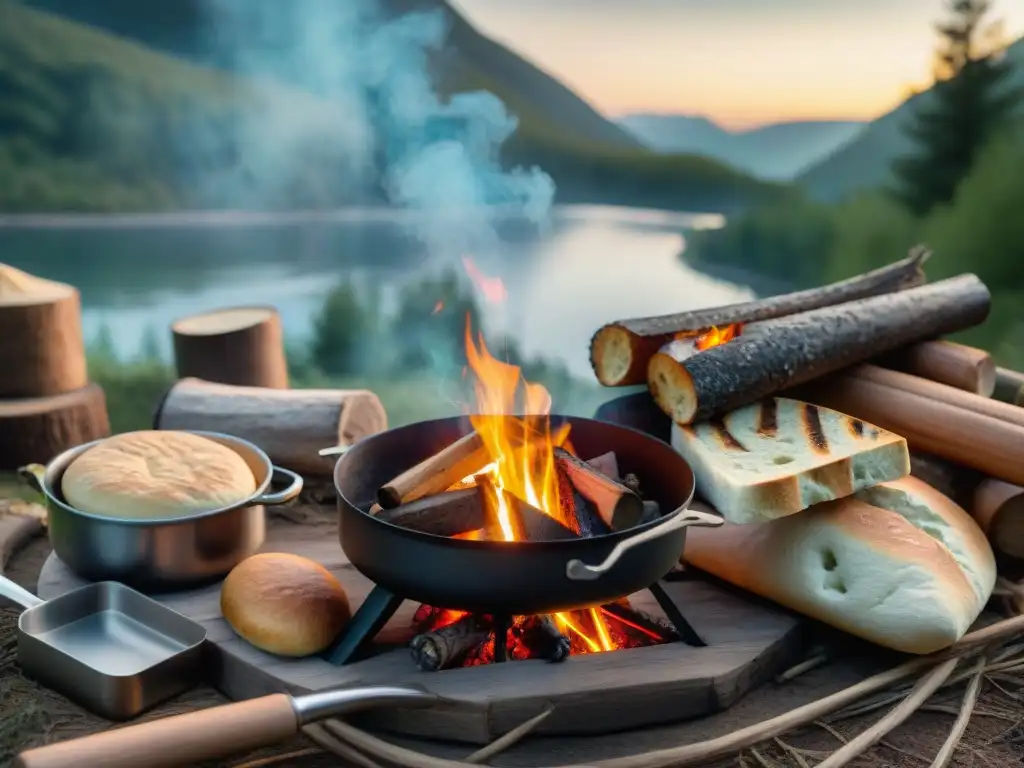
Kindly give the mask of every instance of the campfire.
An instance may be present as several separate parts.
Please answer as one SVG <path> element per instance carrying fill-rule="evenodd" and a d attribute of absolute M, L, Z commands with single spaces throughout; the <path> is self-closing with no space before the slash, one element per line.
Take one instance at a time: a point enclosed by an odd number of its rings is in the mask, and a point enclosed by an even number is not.
<path fill-rule="evenodd" d="M 542 385 L 524 381 L 520 369 L 491 355 L 481 335 L 476 343 L 467 322 L 466 351 L 475 399 L 471 433 L 382 488 L 375 513 L 383 520 L 434 535 L 507 544 L 599 536 L 657 519 L 661 514 L 656 502 L 643 500 L 643 489 L 637 475 L 620 476 L 613 452 L 583 460 L 573 448 L 569 426 L 551 427 L 551 396 Z M 543 615 L 509 616 L 453 610 L 442 606 L 420 605 L 413 620 L 417 634 L 410 646 L 417 665 L 427 671 L 529 658 L 560 662 L 570 655 L 602 652 L 669 642 L 679 638 L 671 624 L 631 608 L 626 598 L 605 605 Z"/>
<path fill-rule="evenodd" d="M 520 542 L 593 537 L 654 521 L 662 515 L 657 502 L 644 500 L 641 481 L 635 474 L 620 475 L 615 453 L 581 459 L 573 446 L 570 426 L 551 427 L 551 396 L 542 385 L 526 381 L 518 367 L 491 356 L 482 335 L 476 343 L 467 321 L 465 344 L 475 399 L 471 433 L 382 487 L 373 511 L 378 518 L 416 531 L 457 538 L 490 541 L 513 547 Z M 421 669 L 430 670 L 534 658 L 555 662 L 577 655 L 648 646 L 679 639 L 675 628 L 668 622 L 632 609 L 625 598 L 605 605 L 547 615 L 508 616 L 452 610 L 443 606 L 420 606 L 413 620 L 416 635 L 411 644 L 412 657 Z"/>

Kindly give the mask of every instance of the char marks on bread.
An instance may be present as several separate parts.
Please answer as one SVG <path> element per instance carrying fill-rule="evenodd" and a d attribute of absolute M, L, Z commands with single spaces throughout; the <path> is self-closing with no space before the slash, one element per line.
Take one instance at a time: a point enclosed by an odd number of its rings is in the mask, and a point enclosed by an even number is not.
<path fill-rule="evenodd" d="M 126 433 L 110 437 L 78 456 L 65 471 L 61 479 L 61 493 L 72 507 L 90 513 L 115 518 L 151 519 L 181 517 L 231 506 L 252 497 L 258 487 L 253 472 L 243 458 L 229 447 L 209 438 L 188 432 L 151 430 Z"/>
<path fill-rule="evenodd" d="M 694 528 L 688 534 L 684 558 L 693 566 L 733 584 L 854 635 L 899 651 L 923 654 L 945 648 L 965 635 L 991 595 L 997 574 L 990 543 L 970 516 L 952 501 L 916 478 L 908 477 L 812 507 L 801 514 L 749 525 L 726 524 L 719 528 Z"/>
<path fill-rule="evenodd" d="M 695 474 L 698 493 L 712 504 L 728 522 L 743 524 L 791 515 L 818 503 L 848 496 L 859 490 L 910 474 L 909 454 L 905 438 L 833 410 L 786 398 L 772 397 L 732 411 L 720 419 L 688 425 L 673 424 L 672 445 L 690 464 Z"/>

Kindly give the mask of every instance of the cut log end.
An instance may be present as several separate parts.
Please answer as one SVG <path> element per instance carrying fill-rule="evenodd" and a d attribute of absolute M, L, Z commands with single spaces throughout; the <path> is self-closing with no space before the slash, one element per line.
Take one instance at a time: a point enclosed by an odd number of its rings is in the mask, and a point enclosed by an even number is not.
<path fill-rule="evenodd" d="M 660 352 L 651 358 L 648 371 L 648 386 L 651 394 L 657 404 L 672 421 L 681 424 L 690 424 L 695 419 L 699 405 L 696 391 L 692 377 L 685 367 L 674 357 L 667 352 Z"/>
<path fill-rule="evenodd" d="M 192 336 L 205 336 L 236 332 L 253 327 L 273 319 L 277 312 L 271 307 L 239 307 L 211 311 L 178 319 L 172 323 L 171 328 L 173 333 Z"/>
<path fill-rule="evenodd" d="M 0 264 L 0 307 L 28 306 L 53 303 L 77 295 L 77 290 L 69 285 L 35 276 L 5 264 Z"/>
<path fill-rule="evenodd" d="M 646 350 L 650 346 L 659 347 L 663 339 L 652 340 L 637 336 L 619 325 L 609 324 L 598 330 L 591 342 L 591 359 L 592 367 L 599 382 L 605 386 L 627 386 L 644 383 Z"/>

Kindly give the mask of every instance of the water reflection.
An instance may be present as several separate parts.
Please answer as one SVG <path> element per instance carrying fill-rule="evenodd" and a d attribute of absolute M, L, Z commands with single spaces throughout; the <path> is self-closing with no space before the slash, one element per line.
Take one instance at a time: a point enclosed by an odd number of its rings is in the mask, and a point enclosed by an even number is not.
<path fill-rule="evenodd" d="M 75 217 L 46 217 L 27 227 L 0 218 L 0 253 L 3 261 L 34 273 L 76 285 L 82 291 L 86 334 L 94 335 L 102 324 L 108 324 L 118 350 L 129 355 L 139 348 L 147 327 L 155 327 L 166 343 L 166 327 L 175 317 L 197 311 L 238 304 L 272 304 L 280 310 L 287 335 L 300 340 L 309 333 L 311 315 L 336 279 L 354 277 L 381 285 L 386 303 L 404 282 L 443 265 L 442 259 L 431 259 L 407 233 L 400 215 L 392 211 L 368 210 L 260 216 L 233 214 L 145 216 L 82 220 Z M 539 234 L 509 222 L 500 227 L 502 244 L 500 253 L 471 255 L 483 271 L 502 276 L 509 293 L 505 306 L 489 308 L 488 321 L 515 334 L 527 353 L 563 358 L 574 371 L 589 376 L 586 354 L 590 335 L 603 323 L 616 318 L 685 310 L 748 298 L 749 290 L 695 273 L 677 260 L 685 229 L 720 225 L 720 218 L 599 206 L 573 206 L 558 209 L 548 230 Z"/>

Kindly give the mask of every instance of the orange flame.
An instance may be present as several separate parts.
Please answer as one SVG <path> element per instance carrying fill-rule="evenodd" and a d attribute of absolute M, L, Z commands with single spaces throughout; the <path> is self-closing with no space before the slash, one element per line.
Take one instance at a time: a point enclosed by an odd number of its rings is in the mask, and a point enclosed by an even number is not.
<path fill-rule="evenodd" d="M 464 256 L 462 260 L 465 271 L 475 286 L 489 303 L 502 303 L 507 297 L 507 291 L 501 278 L 488 276 L 484 274 L 468 256 Z"/>
<path fill-rule="evenodd" d="M 711 329 L 698 336 L 694 342 L 695 349 L 702 351 L 724 344 L 739 336 L 742 333 L 743 323 L 732 323 L 720 329 L 716 326 L 712 326 Z"/>
<path fill-rule="evenodd" d="M 482 335 L 478 335 L 479 346 L 474 342 L 468 315 L 465 342 L 468 366 L 474 375 L 474 387 L 477 413 L 469 417 L 493 461 L 482 471 L 490 476 L 493 488 L 486 499 L 489 512 L 494 515 L 507 542 L 516 541 L 513 510 L 509 503 L 510 494 L 563 523 L 553 449 L 568 442 L 569 425 L 552 431 L 550 421 L 552 402 L 550 394 L 541 384 L 526 381 L 517 366 L 496 359 L 489 352 Z M 614 650 L 616 646 L 601 614 L 596 608 L 583 612 L 564 613 L 553 616 L 557 625 L 580 636 L 590 651 Z M 585 630 L 580 619 L 588 617 L 595 637 Z"/>

